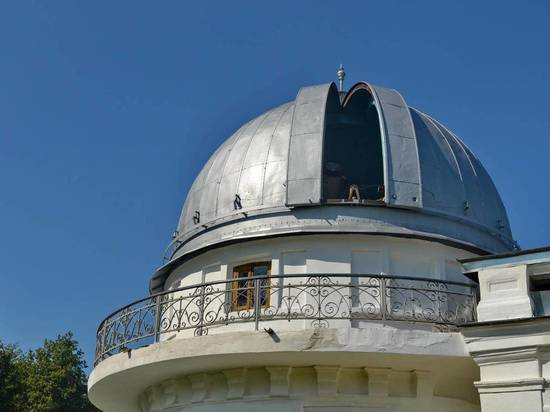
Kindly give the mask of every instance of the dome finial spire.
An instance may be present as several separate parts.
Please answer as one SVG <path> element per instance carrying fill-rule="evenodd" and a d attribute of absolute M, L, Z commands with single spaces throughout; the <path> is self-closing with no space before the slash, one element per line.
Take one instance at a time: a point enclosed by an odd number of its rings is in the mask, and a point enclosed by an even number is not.
<path fill-rule="evenodd" d="M 345 77 L 346 74 L 342 63 L 340 66 L 337 72 L 337 77 L 339 81 L 339 90 L 341 93 L 344 89 L 343 90 L 343 85 Z"/>

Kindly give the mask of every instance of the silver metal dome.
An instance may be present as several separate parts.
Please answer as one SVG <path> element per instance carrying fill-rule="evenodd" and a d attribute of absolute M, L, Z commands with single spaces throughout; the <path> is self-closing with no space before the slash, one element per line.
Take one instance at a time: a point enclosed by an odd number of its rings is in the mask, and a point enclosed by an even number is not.
<path fill-rule="evenodd" d="M 168 263 L 157 271 L 151 282 L 151 290 L 160 290 L 167 275 L 177 263 L 209 248 L 232 242 L 261 237 L 311 233 L 368 233 L 425 238 L 452 244 L 481 253 L 493 253 L 511 250 L 514 244 L 506 212 L 499 195 L 490 177 L 479 161 L 460 139 L 430 116 L 408 106 L 397 91 L 360 82 L 344 94 L 339 95 L 334 83 L 302 88 L 294 101 L 270 110 L 244 125 L 220 146 L 203 168 L 190 189 L 167 257 Z M 323 197 L 323 161 L 327 118 L 336 110 L 345 106 L 359 91 L 368 92 L 378 115 L 383 166 L 383 193 L 378 201 L 359 204 L 355 202 L 330 204 Z"/>

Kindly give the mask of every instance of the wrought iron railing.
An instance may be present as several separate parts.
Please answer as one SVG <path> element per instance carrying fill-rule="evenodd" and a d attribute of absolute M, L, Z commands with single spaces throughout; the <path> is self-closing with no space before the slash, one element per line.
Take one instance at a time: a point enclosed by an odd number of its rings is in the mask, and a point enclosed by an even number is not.
<path fill-rule="evenodd" d="M 210 330 L 235 324 L 250 322 L 257 331 L 261 322 L 303 320 L 311 322 L 311 327 L 326 327 L 344 321 L 359 322 L 372 320 L 389 321 L 425 322 L 443 328 L 453 328 L 465 323 L 475 321 L 476 287 L 471 284 L 426 278 L 378 275 L 334 274 L 302 274 L 298 275 L 278 275 L 236 279 L 198 284 L 164 292 L 134 302 L 114 312 L 105 319 L 98 328 L 95 364 L 116 353 L 156 342 L 177 333 L 199 336 L 208 334 Z"/>

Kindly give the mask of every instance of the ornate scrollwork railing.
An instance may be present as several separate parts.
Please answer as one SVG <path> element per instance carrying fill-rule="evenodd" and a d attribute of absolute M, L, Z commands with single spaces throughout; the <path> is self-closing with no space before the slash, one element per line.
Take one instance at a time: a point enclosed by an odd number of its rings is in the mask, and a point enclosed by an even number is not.
<path fill-rule="evenodd" d="M 206 335 L 210 330 L 232 324 L 250 322 L 258 330 L 260 322 L 304 320 L 311 321 L 311 327 L 325 327 L 345 321 L 357 323 L 370 320 L 391 321 L 424 322 L 446 329 L 453 328 L 465 323 L 475 321 L 476 285 L 427 278 L 398 277 L 383 275 L 329 274 L 301 274 L 265 276 L 205 283 L 163 292 L 134 302 L 112 313 L 100 325 L 97 332 L 95 364 L 118 352 L 147 345 L 161 340 L 163 335 L 187 332 L 196 336 Z"/>

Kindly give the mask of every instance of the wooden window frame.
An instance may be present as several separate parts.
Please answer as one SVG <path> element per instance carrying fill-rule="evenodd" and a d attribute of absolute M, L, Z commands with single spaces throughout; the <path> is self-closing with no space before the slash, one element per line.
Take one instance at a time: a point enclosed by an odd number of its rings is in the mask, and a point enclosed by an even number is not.
<path fill-rule="evenodd" d="M 231 301 L 231 311 L 249 310 L 254 308 L 254 268 L 260 266 L 267 266 L 267 287 L 263 288 L 266 294 L 265 302 L 260 307 L 268 307 L 270 303 L 270 285 L 269 280 L 271 273 L 271 261 L 262 261 L 260 262 L 253 262 L 233 267 L 233 274 L 232 279 L 238 279 L 240 273 L 246 272 L 248 279 L 246 293 L 247 296 L 245 305 L 239 305 L 238 302 L 240 295 L 239 282 L 235 280 L 232 282 Z"/>

